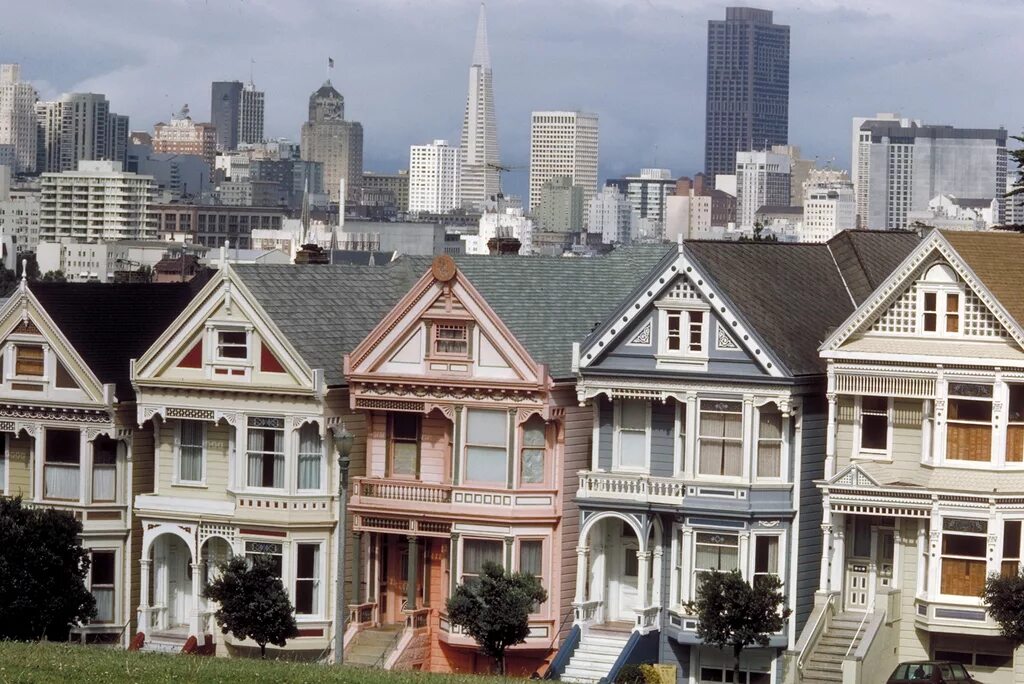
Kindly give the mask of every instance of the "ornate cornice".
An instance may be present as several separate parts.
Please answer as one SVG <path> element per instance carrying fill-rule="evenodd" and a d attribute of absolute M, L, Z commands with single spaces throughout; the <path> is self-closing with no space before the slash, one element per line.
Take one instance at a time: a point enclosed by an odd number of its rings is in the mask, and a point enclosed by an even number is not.
<path fill-rule="evenodd" d="M 0 405 L 0 418 L 5 418 L 21 420 L 40 420 L 71 423 L 87 423 L 113 425 L 114 415 L 110 412 L 104 410 L 61 407 L 39 406 L 5 403 Z"/>

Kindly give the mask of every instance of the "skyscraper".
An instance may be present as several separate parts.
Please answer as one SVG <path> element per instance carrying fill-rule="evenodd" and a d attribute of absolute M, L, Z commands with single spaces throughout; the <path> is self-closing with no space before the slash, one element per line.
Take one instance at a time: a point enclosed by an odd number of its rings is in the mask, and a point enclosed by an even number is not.
<path fill-rule="evenodd" d="M 529 207 L 531 211 L 537 210 L 542 188 L 546 182 L 556 177 L 567 176 L 572 179 L 572 184 L 581 187 L 583 194 L 583 207 L 587 206 L 596 193 L 598 178 L 598 118 L 596 114 L 566 111 L 543 111 L 532 113 L 531 120 L 530 168 L 529 187 Z"/>
<path fill-rule="evenodd" d="M 789 155 L 771 151 L 749 151 L 736 154 L 735 168 L 737 189 L 737 223 L 740 227 L 749 228 L 754 226 L 756 213 L 764 206 L 790 207 L 791 159 Z"/>
<path fill-rule="evenodd" d="M 734 172 L 737 152 L 765 148 L 788 143 L 789 54 L 790 26 L 774 24 L 772 11 L 749 8 L 731 7 L 726 10 L 726 20 L 709 20 L 708 27 L 705 162 L 705 173 L 713 178 L 717 174 L 730 174 Z"/>
<path fill-rule="evenodd" d="M 20 64 L 1 64 L 0 69 L 0 145 L 12 145 L 14 150 L 15 164 L 12 170 L 16 172 L 33 172 L 36 168 L 36 148 L 37 142 L 35 104 L 38 95 L 32 85 L 20 80 Z"/>
<path fill-rule="evenodd" d="M 876 122 L 896 122 L 904 127 L 908 127 L 912 124 L 920 126 L 922 121 L 905 118 L 901 118 L 898 113 L 879 113 L 872 117 L 854 117 L 852 127 L 851 170 L 851 178 L 856 199 L 857 221 L 858 227 L 866 227 L 868 206 L 869 188 L 869 154 L 871 142 L 871 131 L 861 131 L 862 126 L 869 121 Z"/>
<path fill-rule="evenodd" d="M 325 188 L 332 201 L 344 203 L 345 198 L 340 197 L 340 181 L 345 179 L 346 197 L 356 197 L 362 180 L 363 163 L 363 131 L 360 123 L 344 120 L 344 98 L 328 80 L 310 96 L 308 121 L 303 124 L 300 143 L 302 160 L 322 162 Z"/>
<path fill-rule="evenodd" d="M 239 125 L 243 84 L 237 80 L 229 82 L 213 82 L 211 86 L 211 108 L 210 121 L 216 129 L 216 146 L 218 150 L 233 150 L 237 148 L 239 140 Z"/>
<path fill-rule="evenodd" d="M 251 81 L 242 88 L 240 102 L 238 132 L 238 143 L 261 143 L 264 139 L 264 92 L 255 89 L 254 83 Z"/>
<path fill-rule="evenodd" d="M 434 140 L 431 144 L 415 145 L 410 147 L 409 191 L 408 212 L 444 213 L 448 212 L 461 206 L 459 186 L 459 148 L 451 147 L 446 140 Z"/>
<path fill-rule="evenodd" d="M 70 93 L 64 95 L 56 102 L 37 102 L 35 108 L 38 127 L 37 150 L 37 170 L 50 172 L 69 171 L 77 170 L 79 160 L 110 160 L 122 162 L 126 161 L 129 124 L 128 116 L 111 113 L 109 103 L 104 95 L 95 93 Z"/>
<path fill-rule="evenodd" d="M 487 35 L 485 8 L 481 3 L 473 55 L 469 73 L 469 87 L 461 137 L 461 193 L 463 206 L 475 210 L 480 210 L 490 198 L 499 192 L 499 171 L 495 166 L 500 165 L 493 96 L 491 67 Z"/>

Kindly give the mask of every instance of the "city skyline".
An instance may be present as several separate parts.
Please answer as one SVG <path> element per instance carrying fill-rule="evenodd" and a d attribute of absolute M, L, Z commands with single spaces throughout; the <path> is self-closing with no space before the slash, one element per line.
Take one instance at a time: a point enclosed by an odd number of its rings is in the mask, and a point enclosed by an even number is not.
<path fill-rule="evenodd" d="M 409 146 L 440 138 L 458 140 L 465 99 L 465 70 L 472 51 L 479 2 L 443 2 L 421 7 L 357 1 L 333 7 L 309 0 L 284 7 L 234 4 L 230 7 L 188 2 L 167 7 L 156 23 L 141 12 L 125 12 L 116 24 L 101 25 L 95 18 L 109 14 L 91 5 L 87 13 L 70 4 L 63 13 L 70 19 L 54 26 L 38 8 L 19 6 L 4 24 L 5 61 L 21 62 L 23 74 L 47 100 L 72 91 L 104 92 L 115 110 L 130 115 L 133 130 L 149 130 L 187 101 L 203 122 L 211 80 L 246 80 L 252 65 L 256 87 L 266 92 L 266 136 L 298 139 L 308 95 L 327 77 L 327 57 L 335 59 L 332 81 L 345 98 L 350 117 L 366 126 L 366 170 L 390 172 L 407 166 Z M 516 4 L 492 2 L 487 5 L 500 147 L 505 165 L 525 165 L 529 158 L 530 111 L 541 109 L 582 109 L 601 117 L 601 179 L 625 175 L 646 167 L 670 168 L 675 176 L 693 174 L 703 166 L 706 21 L 722 16 L 728 3 L 628 3 L 617 0 L 557 5 L 528 1 Z M 850 118 L 897 110 L 932 123 L 1020 130 L 1013 113 L 1024 108 L 1024 95 L 1004 88 L 1018 47 L 1005 47 L 990 26 L 1013 26 L 1024 14 L 1020 4 L 994 1 L 968 7 L 947 1 L 923 14 L 914 2 L 891 8 L 876 2 L 798 4 L 790 1 L 754 4 L 773 11 L 777 21 L 791 26 L 790 141 L 801 146 L 805 156 L 848 169 Z M 526 173 L 510 173 L 505 181 L 510 192 L 525 194 Z M 248 45 L 250 35 L 272 35 L 276 39 Z M 970 43 L 957 37 L 983 34 L 987 40 Z M 129 6 L 112 0 L 100 4 L 110 10 Z M 393 40 L 378 40 L 383 26 L 392 32 Z M 298 51 L 286 37 L 302 35 Z M 984 113 L 976 113 L 978 101 L 987 103 Z M 228 22 L 236 29 L 225 35 L 222 29 Z"/>

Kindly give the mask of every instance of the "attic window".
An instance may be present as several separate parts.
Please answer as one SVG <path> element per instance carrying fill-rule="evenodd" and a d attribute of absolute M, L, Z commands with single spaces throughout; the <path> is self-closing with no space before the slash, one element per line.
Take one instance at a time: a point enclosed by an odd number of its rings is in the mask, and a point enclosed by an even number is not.
<path fill-rule="evenodd" d="M 706 328 L 707 312 L 700 310 L 668 310 L 663 312 L 662 317 L 663 332 L 661 336 L 661 343 L 662 353 L 673 356 L 706 356 Z"/>
<path fill-rule="evenodd" d="M 243 360 L 248 359 L 248 333 L 243 330 L 221 330 L 217 332 L 217 344 L 216 351 L 218 359 Z"/>
<path fill-rule="evenodd" d="M 15 349 L 16 351 L 15 366 L 15 375 L 22 376 L 42 377 L 44 374 L 44 349 L 40 346 L 17 345 Z"/>
<path fill-rule="evenodd" d="M 468 356 L 469 343 L 468 326 L 462 323 L 445 323 L 433 325 L 433 351 L 435 355 L 464 357 Z"/>

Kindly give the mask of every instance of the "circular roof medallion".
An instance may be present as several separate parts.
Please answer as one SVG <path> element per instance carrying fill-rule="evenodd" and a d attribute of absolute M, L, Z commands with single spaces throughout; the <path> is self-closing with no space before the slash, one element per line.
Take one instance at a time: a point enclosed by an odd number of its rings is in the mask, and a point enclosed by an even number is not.
<path fill-rule="evenodd" d="M 449 255 L 443 254 L 436 257 L 433 261 L 431 267 L 432 274 L 435 279 L 442 282 L 447 282 L 453 279 L 456 273 L 457 268 L 453 259 Z"/>

